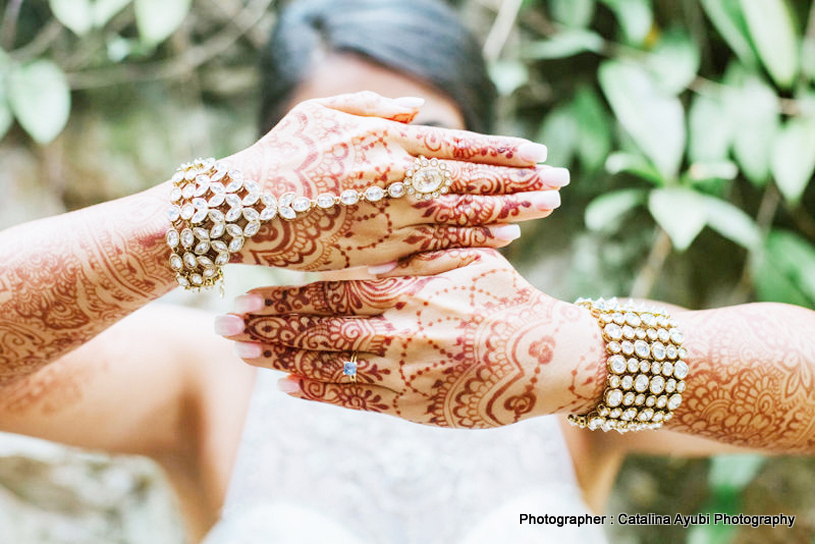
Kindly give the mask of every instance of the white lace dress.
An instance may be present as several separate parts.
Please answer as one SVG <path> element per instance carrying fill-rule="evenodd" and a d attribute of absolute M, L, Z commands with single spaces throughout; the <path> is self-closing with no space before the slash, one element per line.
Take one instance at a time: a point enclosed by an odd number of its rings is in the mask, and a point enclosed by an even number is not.
<path fill-rule="evenodd" d="M 359 412 L 291 398 L 276 389 L 277 371 L 259 371 L 222 519 L 205 539 L 205 544 L 452 544 L 573 542 L 605 544 L 602 528 L 519 524 L 520 514 L 549 515 L 582 514 L 589 512 L 580 495 L 569 453 L 556 418 L 537 418 L 499 429 L 477 431 L 442 429 L 422 426 L 388 416 Z"/>

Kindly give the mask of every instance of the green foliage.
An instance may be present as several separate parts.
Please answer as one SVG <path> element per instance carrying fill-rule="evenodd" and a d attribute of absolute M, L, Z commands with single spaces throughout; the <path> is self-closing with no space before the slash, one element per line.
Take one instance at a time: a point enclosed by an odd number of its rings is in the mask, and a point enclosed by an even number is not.
<path fill-rule="evenodd" d="M 163 41 L 176 30 L 189 12 L 191 5 L 191 0 L 134 0 L 136 19 L 137 26 L 142 40 L 151 45 L 155 45 Z"/>
<path fill-rule="evenodd" d="M 38 60 L 31 63 L 12 66 L 8 78 L 7 90 L 10 107 L 16 118 L 33 139 L 41 144 L 49 142 L 61 132 L 69 116 L 71 100 L 70 91 L 63 72 L 58 66 L 47 60 Z"/>

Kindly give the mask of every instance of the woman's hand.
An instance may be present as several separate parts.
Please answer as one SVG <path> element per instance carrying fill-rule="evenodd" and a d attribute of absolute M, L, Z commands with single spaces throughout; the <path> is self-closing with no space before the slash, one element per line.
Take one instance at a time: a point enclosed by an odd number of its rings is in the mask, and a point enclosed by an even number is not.
<path fill-rule="evenodd" d="M 238 352 L 249 364 L 282 370 L 291 374 L 280 386 L 294 396 L 362 410 L 384 412 L 419 423 L 448 427 L 492 427 L 513 423 L 527 417 L 561 411 L 585 411 L 595 403 L 603 388 L 603 344 L 593 317 L 587 311 L 552 298 L 534 289 L 495 251 L 470 249 L 431 253 L 415 258 L 420 269 L 461 267 L 433 277 L 393 277 L 384 279 L 315 283 L 301 287 L 263 288 L 238 299 L 242 315 L 221 316 L 215 328 L 238 342 Z M 358 352 L 357 383 L 352 383 L 342 368 Z"/>
<path fill-rule="evenodd" d="M 386 99 L 370 91 L 305 102 L 297 106 L 273 129 L 252 147 L 228 159 L 250 179 L 259 180 L 264 189 L 278 197 L 287 191 L 313 198 L 322 193 L 338 195 L 345 189 L 360 190 L 375 184 L 385 189 L 391 182 L 402 181 L 418 155 L 441 160 L 451 170 L 453 183 L 448 194 L 420 202 L 409 196 L 372 203 L 363 201 L 351 206 L 337 205 L 327 210 L 316 208 L 292 221 L 278 218 L 266 224 L 237 257 L 244 262 L 308 270 L 324 270 L 385 263 L 421 251 L 470 246 L 503 247 L 519 235 L 518 229 L 507 224 L 546 216 L 561 203 L 556 189 L 569 182 L 568 170 L 535 165 L 545 159 L 546 147 L 517 138 L 486 136 L 469 132 L 408 124 L 417 113 L 421 100 L 413 98 Z"/>

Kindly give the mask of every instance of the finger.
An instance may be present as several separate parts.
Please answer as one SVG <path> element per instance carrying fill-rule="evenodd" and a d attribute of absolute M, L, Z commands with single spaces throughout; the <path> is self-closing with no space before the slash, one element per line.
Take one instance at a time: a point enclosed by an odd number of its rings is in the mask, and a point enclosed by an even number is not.
<path fill-rule="evenodd" d="M 551 190 L 502 195 L 447 194 L 428 200 L 418 201 L 411 206 L 421 214 L 422 222 L 464 226 L 485 225 L 496 223 L 518 222 L 542 218 L 550 215 L 553 210 L 560 206 L 561 201 L 558 191 Z"/>
<path fill-rule="evenodd" d="M 480 194 L 503 194 L 561 188 L 569 183 L 570 177 L 568 169 L 564 168 L 541 165 L 530 167 L 510 167 L 459 161 L 442 161 L 451 173 L 452 183 L 449 190 L 453 193 Z"/>
<path fill-rule="evenodd" d="M 335 352 L 299 350 L 275 344 L 262 345 L 259 357 L 244 358 L 245 362 L 254 366 L 265 368 L 270 368 L 305 377 L 314 380 L 336 383 L 353 383 L 351 376 L 345 374 L 346 364 L 350 362 L 354 353 L 349 351 Z M 370 353 L 357 353 L 356 364 L 356 378 L 357 382 L 382 385 L 387 377 L 393 372 L 387 366 L 384 360 Z"/>
<path fill-rule="evenodd" d="M 236 298 L 234 310 L 238 313 L 261 315 L 309 314 L 317 316 L 374 316 L 379 315 L 392 306 L 401 298 L 414 292 L 419 286 L 415 280 L 405 278 L 400 281 L 379 279 L 321 282 L 316 282 L 303 286 L 265 287 L 252 290 L 246 295 Z"/>
<path fill-rule="evenodd" d="M 422 155 L 442 159 L 448 159 L 506 166 L 529 167 L 546 160 L 547 147 L 521 138 L 485 135 L 473 132 L 418 125 L 406 125 L 401 128 L 400 143 L 407 152 L 414 156 Z"/>
<path fill-rule="evenodd" d="M 354 115 L 370 117 L 378 117 L 402 123 L 410 123 L 418 112 L 420 107 L 424 104 L 424 99 L 417 97 L 402 97 L 394 99 L 384 97 L 372 91 L 364 91 L 355 93 L 345 94 L 313 101 L 326 107 Z"/>
<path fill-rule="evenodd" d="M 264 344 L 274 343 L 287 347 L 310 350 L 337 351 L 366 351 L 380 355 L 384 354 L 394 338 L 405 332 L 396 330 L 388 321 L 381 317 L 362 318 L 314 316 L 309 315 L 267 316 L 250 314 L 244 317 L 245 328 L 243 332 L 228 337 L 233 340 Z"/>
<path fill-rule="evenodd" d="M 485 250 L 476 248 L 464 248 L 439 251 L 431 251 L 415 254 L 398 262 L 394 262 L 392 266 L 369 267 L 369 273 L 378 277 L 425 276 L 432 276 L 469 265 L 481 260 L 485 255 Z"/>
<path fill-rule="evenodd" d="M 337 384 L 311 380 L 302 376 L 292 375 L 282 379 L 278 383 L 278 388 L 290 395 L 299 398 L 331 404 L 355 410 L 385 413 L 396 415 L 396 393 L 384 387 L 364 384 Z"/>
<path fill-rule="evenodd" d="M 473 247 L 488 247 L 497 248 L 504 247 L 521 236 L 520 228 L 516 225 L 505 225 L 485 227 L 462 227 L 432 223 L 434 224 L 420 225 L 410 227 L 404 241 L 411 246 L 411 250 L 416 253 L 437 250 L 443 250 L 452 248 Z"/>

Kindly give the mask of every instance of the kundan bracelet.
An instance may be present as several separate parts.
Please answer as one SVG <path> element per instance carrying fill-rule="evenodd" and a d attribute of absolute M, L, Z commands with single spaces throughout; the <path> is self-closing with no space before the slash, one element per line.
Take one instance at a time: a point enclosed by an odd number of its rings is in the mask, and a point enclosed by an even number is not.
<path fill-rule="evenodd" d="M 346 189 L 338 195 L 323 193 L 311 198 L 291 192 L 284 193 L 277 198 L 271 194 L 263 192 L 257 182 L 244 179 L 240 171 L 232 168 L 226 163 L 212 158 L 200 159 L 181 165 L 171 178 L 172 184 L 168 217 L 172 225 L 166 234 L 166 241 L 171 251 L 169 266 L 175 273 L 178 284 L 189 289 L 209 288 L 221 282 L 223 277 L 222 266 L 230 262 L 232 254 L 242 249 L 247 239 L 258 233 L 263 223 L 279 217 L 285 220 L 293 220 L 315 208 L 329 209 L 337 205 L 352 206 L 362 201 L 377 202 L 385 198 L 400 198 L 408 194 L 417 199 L 431 199 L 448 192 L 452 182 L 451 173 L 445 164 L 434 158 L 430 159 L 421 156 L 415 159 L 413 167 L 408 169 L 403 180 L 391 183 L 385 188 L 373 185 L 360 190 Z"/>
<path fill-rule="evenodd" d="M 605 343 L 607 376 L 602 398 L 594 409 L 583 415 L 568 415 L 569 422 L 578 427 L 591 429 L 616 430 L 621 433 L 629 431 L 659 428 L 673 416 L 673 412 L 681 403 L 689 369 L 685 359 L 687 354 L 682 345 L 684 339 L 675 322 L 664 310 L 636 306 L 631 302 L 623 306 L 615 299 L 594 301 L 582 298 L 575 301 L 577 305 L 589 309 L 600 325 Z"/>

